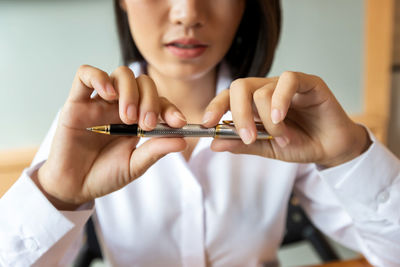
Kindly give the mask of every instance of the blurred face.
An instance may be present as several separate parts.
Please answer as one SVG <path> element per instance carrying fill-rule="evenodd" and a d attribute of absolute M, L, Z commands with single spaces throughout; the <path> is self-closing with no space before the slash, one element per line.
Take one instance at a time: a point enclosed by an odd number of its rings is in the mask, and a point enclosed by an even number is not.
<path fill-rule="evenodd" d="M 194 79 L 203 75 L 214 69 L 224 56 L 230 47 L 241 19 L 245 6 L 245 0 L 122 0 L 121 4 L 127 13 L 131 32 L 137 47 L 152 69 L 161 74 L 169 77 L 181 79 Z"/>

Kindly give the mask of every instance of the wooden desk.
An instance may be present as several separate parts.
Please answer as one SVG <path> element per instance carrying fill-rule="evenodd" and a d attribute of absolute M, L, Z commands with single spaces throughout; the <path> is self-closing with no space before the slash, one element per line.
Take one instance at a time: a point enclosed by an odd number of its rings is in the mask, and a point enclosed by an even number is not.
<path fill-rule="evenodd" d="M 38 148 L 36 147 L 28 147 L 26 148 L 12 149 L 8 150 L 4 150 L 0 151 L 0 198 L 18 178 L 23 170 L 25 168 L 29 166 Z"/>
<path fill-rule="evenodd" d="M 364 259 L 354 259 L 356 260 L 351 260 L 345 261 L 335 262 L 323 264 L 322 265 L 312 266 L 313 267 L 373 267 Z"/>

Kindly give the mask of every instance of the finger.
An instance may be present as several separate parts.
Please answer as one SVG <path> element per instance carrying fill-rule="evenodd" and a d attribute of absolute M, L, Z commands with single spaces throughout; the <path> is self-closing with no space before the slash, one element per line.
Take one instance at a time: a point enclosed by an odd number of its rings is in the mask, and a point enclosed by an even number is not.
<path fill-rule="evenodd" d="M 152 138 L 136 149 L 132 154 L 130 161 L 130 170 L 131 180 L 141 176 L 147 169 L 165 155 L 169 153 L 183 151 L 186 147 L 186 141 L 182 138 Z"/>
<path fill-rule="evenodd" d="M 214 139 L 211 145 L 211 149 L 216 152 L 230 152 L 236 154 L 246 154 L 257 155 L 270 158 L 277 158 L 278 156 L 275 151 L 273 144 L 268 140 L 259 140 L 249 145 L 245 144 L 239 140 L 218 139 Z"/>
<path fill-rule="evenodd" d="M 283 72 L 279 78 L 276 88 L 272 97 L 271 114 L 271 120 L 276 124 L 283 121 L 291 104 L 292 100 L 296 94 L 306 94 L 321 85 L 321 79 L 316 76 L 304 74 L 305 73 L 285 71 L 287 72 Z"/>
<path fill-rule="evenodd" d="M 86 131 L 86 127 L 87 128 L 99 125 L 114 124 L 118 124 L 122 123 L 118 111 L 118 103 L 109 103 L 105 101 L 90 101 L 92 102 L 85 103 L 83 107 L 77 107 L 76 103 L 70 102 L 65 103 L 62 109 L 62 113 L 63 118 L 68 118 L 63 120 L 63 124 L 68 127 L 82 130 Z"/>
<path fill-rule="evenodd" d="M 202 124 L 206 127 L 212 127 L 216 125 L 220 120 L 223 115 L 229 110 L 230 106 L 230 94 L 228 89 L 227 89 L 225 90 L 224 90 L 220 93 L 210 102 L 205 110 L 205 112 L 203 117 Z"/>
<path fill-rule="evenodd" d="M 139 125 L 142 129 L 147 130 L 151 130 L 157 125 L 158 117 L 160 112 L 159 97 L 157 92 L 156 85 L 150 77 L 146 75 L 140 75 L 136 80 L 138 85 L 139 93 Z"/>
<path fill-rule="evenodd" d="M 270 115 L 271 107 L 271 102 L 275 87 L 275 83 L 269 83 L 254 92 L 253 95 L 254 102 L 261 120 L 267 132 L 274 137 L 276 142 L 282 147 L 285 147 L 290 141 L 289 137 L 287 133 L 287 129 L 286 124 L 282 122 L 278 124 L 273 123 Z"/>
<path fill-rule="evenodd" d="M 319 86 L 312 90 L 310 90 L 304 93 L 299 93 L 295 94 L 293 98 L 291 103 L 291 107 L 300 109 L 302 108 L 306 108 L 315 107 L 322 103 L 326 102 L 330 97 L 334 97 L 326 85 L 325 86 L 321 86 L 322 89 L 324 87 L 329 90 L 321 90 L 317 89 Z M 323 83 L 322 79 L 320 83 Z"/>
<path fill-rule="evenodd" d="M 134 74 L 130 68 L 125 66 L 121 66 L 116 69 L 111 75 L 114 87 L 117 91 L 119 95 L 119 114 L 122 121 L 127 124 L 132 124 L 137 122 L 138 115 L 138 111 L 139 95 L 138 86 Z"/>
<path fill-rule="evenodd" d="M 234 149 L 239 147 L 246 146 L 241 140 L 235 140 L 221 139 L 217 138 L 219 139 L 214 139 L 211 144 L 211 149 L 216 152 L 222 152 L 234 150 Z"/>
<path fill-rule="evenodd" d="M 69 96 L 69 101 L 82 101 L 89 100 L 91 95 L 94 89 L 103 99 L 110 101 L 114 100 L 117 96 L 117 92 L 115 90 L 107 73 L 97 68 L 87 65 L 83 65 L 79 67 L 79 68 L 75 76 Z"/>
<path fill-rule="evenodd" d="M 161 117 L 169 126 L 179 128 L 179 127 L 183 127 L 187 122 L 185 116 L 181 113 L 177 107 L 164 97 L 160 97 L 159 99 L 160 107 L 160 113 Z"/>
<path fill-rule="evenodd" d="M 86 195 L 91 195 L 90 199 L 104 195 L 121 188 L 140 176 L 153 164 L 168 153 L 181 151 L 186 148 L 186 141 L 182 138 L 154 138 L 147 141 L 142 145 L 136 148 L 139 138 L 125 137 L 116 137 L 113 141 L 109 143 L 97 158 L 92 167 L 85 182 L 83 190 L 87 191 Z M 98 187 L 102 184 L 100 192 L 90 192 L 91 188 Z M 113 168 L 104 168 L 104 166 L 113 166 Z"/>
<path fill-rule="evenodd" d="M 255 141 L 256 137 L 256 129 L 253 116 L 252 103 L 252 95 L 253 91 L 257 88 L 252 84 L 250 79 L 239 79 L 234 81 L 231 85 L 230 90 L 230 106 L 234 123 L 238 133 L 240 137 L 245 144 L 249 144 Z"/>

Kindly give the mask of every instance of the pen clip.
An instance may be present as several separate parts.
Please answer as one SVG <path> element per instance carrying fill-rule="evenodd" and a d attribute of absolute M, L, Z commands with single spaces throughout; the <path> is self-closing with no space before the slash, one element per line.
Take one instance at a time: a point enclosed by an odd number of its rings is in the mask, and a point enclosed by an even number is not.
<path fill-rule="evenodd" d="M 223 120 L 222 123 L 227 125 L 231 125 L 234 126 L 234 124 L 233 120 Z M 258 125 L 262 125 L 263 127 L 263 123 L 261 122 L 255 122 L 256 126 Z"/>
<path fill-rule="evenodd" d="M 233 120 L 223 120 L 222 123 L 228 125 L 234 125 Z"/>

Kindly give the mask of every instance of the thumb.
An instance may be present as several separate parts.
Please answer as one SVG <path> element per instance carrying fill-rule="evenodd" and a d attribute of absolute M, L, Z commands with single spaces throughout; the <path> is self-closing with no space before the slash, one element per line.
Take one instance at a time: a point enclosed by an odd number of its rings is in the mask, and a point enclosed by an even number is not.
<path fill-rule="evenodd" d="M 186 141 L 181 138 L 152 138 L 134 150 L 131 156 L 130 161 L 130 171 L 131 181 L 141 176 L 147 169 L 164 156 L 169 153 L 183 151 L 186 147 Z"/>

